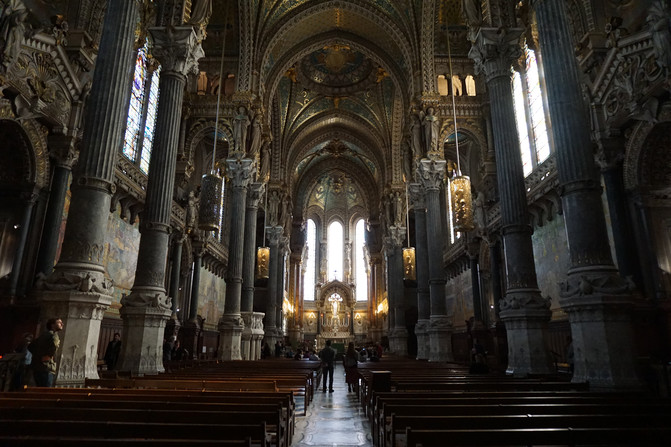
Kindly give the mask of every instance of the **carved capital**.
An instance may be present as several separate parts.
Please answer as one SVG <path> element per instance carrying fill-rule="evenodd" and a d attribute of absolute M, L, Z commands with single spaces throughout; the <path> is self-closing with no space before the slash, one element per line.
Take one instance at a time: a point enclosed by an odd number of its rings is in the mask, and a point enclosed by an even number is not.
<path fill-rule="evenodd" d="M 395 248 L 402 247 L 405 241 L 406 232 L 406 228 L 403 226 L 391 226 L 388 230 L 388 237 L 385 238 L 385 244 L 392 246 L 389 248 Z"/>
<path fill-rule="evenodd" d="M 285 229 L 281 226 L 272 226 L 267 228 L 267 233 L 269 244 L 275 246 L 279 245 L 282 236 Z"/>
<path fill-rule="evenodd" d="M 438 190 L 442 184 L 445 174 L 446 164 L 446 160 L 440 160 L 422 159 L 419 163 L 417 173 L 422 186 L 427 190 Z"/>
<path fill-rule="evenodd" d="M 265 189 L 265 183 L 258 182 L 254 182 L 249 184 L 247 195 L 247 200 L 246 204 L 247 208 L 254 208 L 258 209 L 260 200 L 263 196 Z"/>
<path fill-rule="evenodd" d="M 602 171 L 606 171 L 621 166 L 624 160 L 625 146 L 625 142 L 623 136 L 615 136 L 610 138 L 601 138 L 597 140 L 598 151 L 595 155 L 595 161 Z"/>
<path fill-rule="evenodd" d="M 409 200 L 415 210 L 426 210 L 426 194 L 424 189 L 420 183 L 410 183 L 408 186 Z"/>
<path fill-rule="evenodd" d="M 510 77 L 510 67 L 521 55 L 521 49 L 519 43 L 520 36 L 524 30 L 520 29 L 509 29 L 481 28 L 478 33 L 472 46 L 468 56 L 473 60 L 477 74 L 484 73 L 487 83 L 493 79 L 501 76 Z"/>
<path fill-rule="evenodd" d="M 233 188 L 246 188 L 251 180 L 254 161 L 250 159 L 243 158 L 243 159 L 232 158 L 226 160 L 227 169 L 226 170 L 226 174 Z"/>
<path fill-rule="evenodd" d="M 52 158 L 57 166 L 64 167 L 68 169 L 72 169 L 73 165 L 78 161 L 79 151 L 76 146 L 79 141 L 77 137 L 66 135 L 57 135 L 55 134 L 48 137 L 48 145 Z"/>
<path fill-rule="evenodd" d="M 184 76 L 190 73 L 196 74 L 198 69 L 198 60 L 204 56 L 204 52 L 195 32 L 192 26 L 181 26 L 175 27 L 169 26 L 167 27 L 153 27 L 149 29 L 155 43 L 152 52 L 153 56 L 161 63 L 163 72 L 171 72 L 178 73 Z"/>

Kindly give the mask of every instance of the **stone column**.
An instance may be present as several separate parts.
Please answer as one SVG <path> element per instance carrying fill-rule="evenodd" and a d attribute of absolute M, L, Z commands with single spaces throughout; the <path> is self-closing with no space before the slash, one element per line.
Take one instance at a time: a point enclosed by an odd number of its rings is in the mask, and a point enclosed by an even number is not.
<path fill-rule="evenodd" d="M 500 303 L 503 297 L 501 285 L 501 262 L 500 241 L 492 239 L 489 246 L 490 254 L 490 265 L 493 301 L 495 312 L 495 320 L 499 320 L 499 315 Z"/>
<path fill-rule="evenodd" d="M 301 253 L 293 253 L 290 255 L 289 280 L 289 294 L 293 308 L 293 311 L 290 317 L 289 328 L 289 339 L 292 343 L 302 340 L 302 330 L 299 317 L 299 304 L 300 282 L 302 266 L 301 259 Z"/>
<path fill-rule="evenodd" d="M 21 275 L 23 261 L 25 250 L 33 209 L 39 195 L 31 192 L 27 193 L 21 193 L 21 198 L 25 205 L 23 215 L 21 220 L 18 244 L 14 258 L 12 268 L 9 285 L 9 292 L 10 296 L 16 296 L 19 279 Z"/>
<path fill-rule="evenodd" d="M 392 226 L 388 228 L 389 234 L 385 239 L 385 252 L 387 260 L 388 278 L 388 297 L 390 310 L 393 307 L 393 320 L 390 321 L 390 329 L 389 333 L 390 349 L 400 356 L 405 356 L 408 354 L 407 345 L 408 334 L 405 322 L 404 299 L 403 266 L 402 249 L 405 238 L 406 227 Z"/>
<path fill-rule="evenodd" d="M 159 84 L 160 98 L 158 105 L 154 147 L 150 161 L 145 205 L 140 226 L 141 238 L 134 284 L 130 295 L 122 299 L 120 313 L 124 323 L 119 369 L 139 374 L 154 374 L 164 371 L 162 360 L 162 348 L 165 324 L 171 315 L 171 301 L 165 291 L 165 276 L 171 226 L 170 222 L 181 115 L 186 75 L 197 68 L 197 61 L 204 54 L 193 28 L 186 27 L 155 27 L 149 29 L 154 41 L 152 55 L 163 65 Z"/>
<path fill-rule="evenodd" d="M 65 135 L 54 135 L 49 137 L 50 152 L 53 156 L 54 167 L 49 196 L 36 267 L 36 272 L 47 276 L 52 273 L 58 248 L 58 243 L 69 179 L 72 168 L 77 159 L 78 155 L 75 145 L 77 138 Z"/>
<path fill-rule="evenodd" d="M 636 377 L 631 321 L 632 297 L 630 285 L 620 277 L 612 261 L 601 197 L 600 184 L 596 176 L 587 110 L 583 102 L 565 2 L 561 0 L 536 0 L 531 3 L 537 15 L 540 46 L 542 50 L 548 100 L 558 164 L 560 186 L 570 257 L 570 265 L 565 282 L 560 285 L 560 305 L 569 314 L 575 357 L 574 382 L 589 381 L 591 387 L 614 389 L 624 389 L 640 386 Z"/>
<path fill-rule="evenodd" d="M 447 281 L 443 264 L 443 249 L 438 249 L 428 250 L 430 302 L 431 311 L 429 332 L 430 338 L 430 348 L 429 361 L 453 361 L 451 342 L 452 324 L 447 315 L 445 288 Z M 427 241 L 431 241 L 432 247 L 444 247 L 444 230 L 442 223 L 440 196 L 440 191 L 445 174 L 446 160 L 434 160 L 425 158 L 421 160 L 418 169 L 418 176 L 425 191 L 427 213 L 426 222 Z"/>
<path fill-rule="evenodd" d="M 503 33 L 498 29 L 480 28 L 469 55 L 475 62 L 477 71 L 484 73 L 490 96 L 497 99 L 491 102 L 491 113 L 496 157 L 498 190 L 500 194 L 501 218 L 507 276 L 506 296 L 502 302 L 500 316 L 507 329 L 508 347 L 508 361 L 507 374 L 522 376 L 530 374 L 545 374 L 553 372 L 546 342 L 547 325 L 551 317 L 550 300 L 542 298 L 537 284 L 531 236 L 533 231 L 530 224 L 518 135 L 514 113 L 510 66 L 520 56 L 519 37 L 522 31 L 516 28 Z"/>
<path fill-rule="evenodd" d="M 138 2 L 134 0 L 121 0 L 109 3 L 105 16 L 101 40 L 88 105 L 89 115 L 85 121 L 79 162 L 74 173 L 71 204 L 68 219 L 60 258 L 51 275 L 36 286 L 44 289 L 41 295 L 41 321 L 55 316 L 63 318 L 65 328 L 61 334 L 61 346 L 55 356 L 59 368 L 56 378 L 56 386 L 82 386 L 85 377 L 97 378 L 97 348 L 101 321 L 105 310 L 110 305 L 113 288 L 111 281 L 106 279 L 103 259 L 111 197 L 115 189 L 113 180 L 117 156 L 126 120 L 134 62 L 134 34 L 137 22 Z"/>
<path fill-rule="evenodd" d="M 202 266 L 202 259 L 205 247 L 205 243 L 199 240 L 194 242 L 193 247 L 193 266 L 191 286 L 190 301 L 188 316 L 188 320 L 184 322 L 181 332 L 182 336 L 182 344 L 189 352 L 192 355 L 196 353 L 198 342 L 202 328 L 197 316 L 198 316 L 200 277 Z"/>
<path fill-rule="evenodd" d="M 226 278 L 226 295 L 224 313 L 217 324 L 220 335 L 218 354 L 219 360 L 241 360 L 240 346 L 243 327 L 243 321 L 240 314 L 243 274 L 243 257 L 247 187 L 251 179 L 251 175 L 254 164 L 253 160 L 245 158 L 232 158 L 227 160 L 227 173 L 231 189 L 230 194 L 230 219 L 228 267 Z"/>
<path fill-rule="evenodd" d="M 283 330 L 284 324 L 284 315 L 283 306 L 284 298 L 286 270 L 287 259 L 290 254 L 289 242 L 289 238 L 283 235 L 280 239 L 279 246 L 279 260 L 277 266 L 277 292 L 276 322 L 278 337 L 282 338 L 286 335 Z"/>
<path fill-rule="evenodd" d="M 177 312 L 179 297 L 180 274 L 181 268 L 181 261 L 183 244 L 185 240 L 185 235 L 178 233 L 174 238 L 173 243 L 171 273 L 170 277 L 169 296 L 171 299 L 171 316 L 169 320 L 166 324 L 166 328 L 164 338 L 168 338 L 178 334 L 180 327 L 180 323 L 177 317 Z"/>
<path fill-rule="evenodd" d="M 264 332 L 265 330 L 265 341 L 270 345 L 272 350 L 277 340 L 278 340 L 277 315 L 278 276 L 278 268 L 277 266 L 280 261 L 279 246 L 280 240 L 283 234 L 283 227 L 279 226 L 272 226 L 267 229 L 267 235 L 269 243 L 270 256 L 269 263 L 269 274 L 267 292 L 267 299 Z"/>
<path fill-rule="evenodd" d="M 258 350 L 253 344 L 253 314 L 255 265 L 256 257 L 256 237 L 257 217 L 260 199 L 263 195 L 265 187 L 265 183 L 255 182 L 249 185 L 247 192 L 245 218 L 243 268 L 242 291 L 240 310 L 244 325 L 241 337 L 241 355 L 243 360 L 249 360 L 254 359 L 254 353 Z"/>
<path fill-rule="evenodd" d="M 410 201 L 413 205 L 415 220 L 416 262 L 417 296 L 418 320 L 415 329 L 417 340 L 418 349 L 417 354 L 417 360 L 428 360 L 430 355 L 430 339 L 429 334 L 431 310 L 430 305 L 429 272 L 428 245 L 426 229 L 426 213 L 425 191 L 419 183 L 410 183 L 409 188 Z"/>
<path fill-rule="evenodd" d="M 479 261 L 477 253 L 467 251 L 467 255 L 469 256 L 470 269 L 471 273 L 472 297 L 472 303 L 474 314 L 474 322 L 480 327 L 484 321 L 482 301 L 480 286 Z M 473 244 L 475 245 L 479 248 L 479 244 Z"/>

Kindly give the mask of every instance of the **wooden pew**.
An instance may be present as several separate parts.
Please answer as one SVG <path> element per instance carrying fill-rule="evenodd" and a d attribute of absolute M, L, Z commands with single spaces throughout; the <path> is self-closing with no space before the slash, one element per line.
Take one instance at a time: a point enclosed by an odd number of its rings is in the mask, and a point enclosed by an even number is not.
<path fill-rule="evenodd" d="M 7 436 L 0 434 L 0 444 L 4 447 L 42 447 L 46 446 L 53 447 L 118 447 L 122 446 L 141 447 L 252 447 L 251 437 L 244 440 L 214 440 L 190 439 L 186 440 L 174 439 L 149 439 L 127 438 L 108 439 L 77 437 L 56 437 L 35 435 Z"/>

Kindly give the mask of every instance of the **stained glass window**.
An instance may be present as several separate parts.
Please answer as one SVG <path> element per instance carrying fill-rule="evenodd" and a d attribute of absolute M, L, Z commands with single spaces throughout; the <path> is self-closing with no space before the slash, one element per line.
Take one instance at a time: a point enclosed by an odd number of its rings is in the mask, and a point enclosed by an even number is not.
<path fill-rule="evenodd" d="M 524 175 L 529 175 L 537 165 L 546 160 L 549 156 L 551 151 L 547 128 L 546 115 L 538 65 L 535 52 L 525 45 L 525 68 L 523 72 L 513 71 L 512 84 L 515 114 L 520 142 L 520 146 Z"/>
<path fill-rule="evenodd" d="M 343 232 L 343 228 L 341 223 L 336 221 L 330 224 L 328 230 L 328 280 L 330 281 L 337 280 L 342 281 L 343 275 L 343 251 L 344 247 Z"/>
<path fill-rule="evenodd" d="M 316 245 L 317 241 L 316 232 L 316 227 L 315 223 L 312 219 L 308 219 L 307 224 L 307 262 L 304 279 L 304 301 L 314 301 L 316 266 L 316 252 L 317 254 Z"/>
<path fill-rule="evenodd" d="M 152 73 L 148 69 L 148 48 L 146 44 L 138 50 L 134 74 L 126 126 L 124 137 L 123 154 L 133 162 L 139 164 L 139 168 L 145 173 L 148 173 L 151 153 L 153 143 L 159 92 L 160 67 Z"/>
<path fill-rule="evenodd" d="M 356 296 L 357 301 L 367 301 L 368 283 L 368 277 L 366 271 L 366 262 L 364 252 L 364 244 L 365 238 L 364 221 L 363 219 L 359 219 L 356 224 L 355 229 L 355 266 Z"/>

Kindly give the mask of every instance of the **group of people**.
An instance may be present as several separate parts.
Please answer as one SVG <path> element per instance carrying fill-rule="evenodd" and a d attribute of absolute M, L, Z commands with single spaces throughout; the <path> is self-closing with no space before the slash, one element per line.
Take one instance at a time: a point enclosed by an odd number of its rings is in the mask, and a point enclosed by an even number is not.
<path fill-rule="evenodd" d="M 59 318 L 51 318 L 46 323 L 46 330 L 38 338 L 33 340 L 33 335 L 29 333 L 24 334 L 23 341 L 17 348 L 15 352 L 23 355 L 23 361 L 19 363 L 16 371 L 12 379 L 12 389 L 19 389 L 26 385 L 34 384 L 40 387 L 52 387 L 54 383 L 57 366 L 55 358 L 56 351 L 60 345 L 60 338 L 58 334 L 63 328 L 63 321 Z"/>
<path fill-rule="evenodd" d="M 181 341 L 174 337 L 170 340 L 168 339 L 164 339 L 163 344 L 163 362 L 176 361 L 180 361 L 189 359 L 189 351 L 181 345 Z"/>

